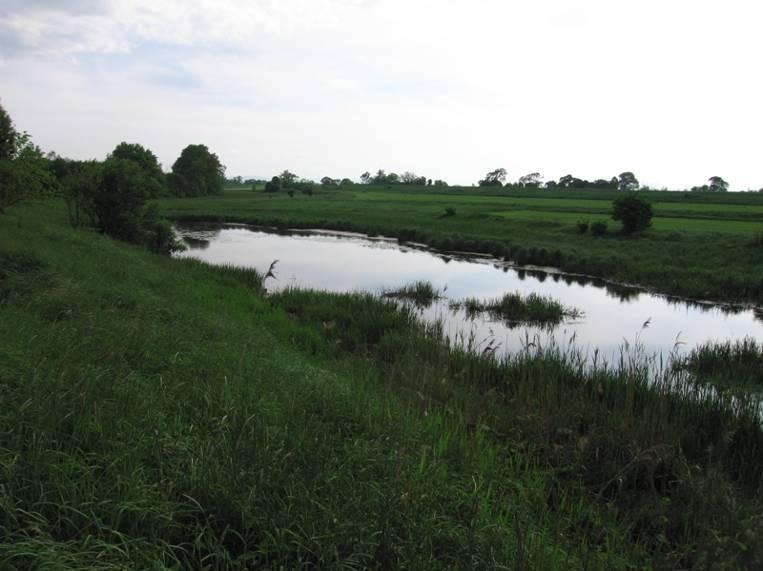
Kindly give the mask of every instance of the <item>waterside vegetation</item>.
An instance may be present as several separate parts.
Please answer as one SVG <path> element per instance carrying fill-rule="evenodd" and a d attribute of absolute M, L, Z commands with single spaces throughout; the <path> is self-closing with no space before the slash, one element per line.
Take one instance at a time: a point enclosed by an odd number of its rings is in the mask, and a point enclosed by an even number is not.
<path fill-rule="evenodd" d="M 0 347 L 0 468 L 3 482 L 0 520 L 0 568 L 244 568 L 259 567 L 624 569 L 645 567 L 756 568 L 763 562 L 760 480 L 763 439 L 758 401 L 711 391 L 669 366 L 655 377 L 643 356 L 628 352 L 620 364 L 588 370 L 574 354 L 537 346 L 503 360 L 445 344 L 436 330 L 417 324 L 414 310 L 370 294 L 345 295 L 289 290 L 265 297 L 257 272 L 159 256 L 92 231 L 67 227 L 62 202 L 16 206 L 0 219 Z"/>

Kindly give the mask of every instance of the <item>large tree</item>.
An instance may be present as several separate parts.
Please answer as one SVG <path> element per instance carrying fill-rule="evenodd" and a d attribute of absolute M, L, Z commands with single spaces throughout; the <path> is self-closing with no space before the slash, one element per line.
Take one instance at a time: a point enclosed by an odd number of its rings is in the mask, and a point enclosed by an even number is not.
<path fill-rule="evenodd" d="M 0 105 L 0 214 L 4 213 L 6 208 L 27 198 L 38 197 L 50 192 L 54 189 L 56 181 L 48 167 L 48 162 L 40 148 L 33 144 L 29 135 L 25 132 L 19 133 L 15 128 L 11 119 L 5 110 Z"/>
<path fill-rule="evenodd" d="M 188 145 L 181 153 L 179 157 L 172 166 L 172 172 L 168 177 L 168 185 L 174 193 L 183 196 L 200 196 L 218 194 L 222 194 L 225 177 L 225 169 L 216 154 L 210 152 L 206 145 Z"/>
<path fill-rule="evenodd" d="M 10 117 L 1 104 L 0 107 L 0 160 L 8 160 L 12 159 L 15 151 L 16 146 L 17 133 Z"/>
<path fill-rule="evenodd" d="M 150 150 L 137 143 L 133 143 L 121 142 L 112 152 L 108 157 L 128 160 L 132 161 L 140 167 L 148 178 L 150 186 L 148 194 L 152 197 L 156 197 L 166 186 L 165 176 L 155 154 Z"/>

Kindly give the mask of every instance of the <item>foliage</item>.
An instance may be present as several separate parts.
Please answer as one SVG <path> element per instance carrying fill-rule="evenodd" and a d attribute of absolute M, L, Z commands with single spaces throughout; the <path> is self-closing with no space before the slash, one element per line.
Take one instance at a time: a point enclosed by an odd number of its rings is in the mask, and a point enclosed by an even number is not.
<path fill-rule="evenodd" d="M 10 117 L 1 104 L 0 106 L 0 161 L 10 160 L 13 159 L 17 149 L 16 144 L 16 139 L 18 134 Z"/>
<path fill-rule="evenodd" d="M 445 216 L 447 217 L 456 215 L 456 210 L 452 207 L 446 207 L 445 210 Z"/>
<path fill-rule="evenodd" d="M 590 229 L 593 236 L 598 237 L 604 236 L 606 234 L 608 226 L 606 221 L 602 220 L 597 220 L 590 225 Z"/>
<path fill-rule="evenodd" d="M 61 179 L 62 194 L 65 200 L 70 224 L 75 227 L 86 226 L 97 226 L 97 216 L 95 206 L 95 202 L 101 180 L 102 168 L 102 163 L 96 161 L 84 162 L 68 161 Z"/>
<path fill-rule="evenodd" d="M 584 234 L 588 231 L 589 227 L 589 222 L 586 220 L 581 220 L 576 223 L 577 229 L 580 234 Z"/>
<path fill-rule="evenodd" d="M 525 175 L 519 178 L 518 184 L 522 187 L 529 188 L 537 188 L 540 186 L 542 178 L 541 174 L 537 172 L 533 172 Z"/>
<path fill-rule="evenodd" d="M 225 169 L 216 154 L 210 152 L 205 145 L 193 144 L 185 147 L 172 167 L 172 173 L 167 176 L 167 182 L 170 189 L 176 195 L 189 197 L 221 194 L 223 190 Z"/>
<path fill-rule="evenodd" d="M 618 197 L 613 203 L 612 219 L 622 222 L 624 233 L 631 233 L 643 231 L 650 226 L 653 215 L 652 206 L 647 200 L 636 194 L 631 193 Z"/>
<path fill-rule="evenodd" d="M 711 192 L 715 193 L 728 191 L 729 183 L 719 176 L 712 176 L 708 181 L 709 184 L 707 184 L 700 186 L 695 186 L 691 188 L 691 192 Z"/>
<path fill-rule="evenodd" d="M 70 222 L 74 226 L 89 225 L 114 238 L 141 245 L 156 253 L 167 254 L 180 248 L 169 223 L 160 217 L 156 206 L 146 206 L 152 187 L 156 182 L 139 163 L 129 159 L 116 158 L 112 156 L 103 163 L 91 162 L 74 164 L 62 183 L 62 187 Z"/>
<path fill-rule="evenodd" d="M 635 191 L 639 189 L 639 183 L 633 172 L 627 171 L 620 174 L 618 178 L 617 188 L 622 191 Z"/>
<path fill-rule="evenodd" d="M 48 167 L 48 163 L 40 148 L 33 144 L 28 134 L 24 133 L 15 133 L 13 141 L 13 147 L 9 158 L 0 159 L 0 215 L 7 207 L 27 199 L 38 198 L 52 194 L 56 187 L 56 181 Z"/>
<path fill-rule="evenodd" d="M 279 192 L 282 186 L 281 179 L 277 176 L 273 176 L 271 180 L 266 183 L 264 190 L 267 193 Z"/>
<path fill-rule="evenodd" d="M 156 156 L 152 151 L 139 144 L 122 142 L 115 148 L 109 156 L 111 158 L 130 160 L 134 162 L 144 171 L 146 183 L 150 185 L 147 190 L 148 197 L 155 198 L 166 188 L 166 179 Z"/>
<path fill-rule="evenodd" d="M 505 168 L 498 168 L 494 170 L 487 173 L 484 178 L 479 181 L 478 184 L 481 187 L 502 187 L 507 175 L 507 172 Z"/>

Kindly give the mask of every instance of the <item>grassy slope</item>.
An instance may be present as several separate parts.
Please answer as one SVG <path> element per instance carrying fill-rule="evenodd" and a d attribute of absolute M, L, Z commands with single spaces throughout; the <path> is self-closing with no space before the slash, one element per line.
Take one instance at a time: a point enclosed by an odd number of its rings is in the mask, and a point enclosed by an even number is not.
<path fill-rule="evenodd" d="M 637 366 L 589 377 L 562 360 L 544 356 L 501 364 L 452 352 L 416 330 L 409 315 L 369 298 L 292 291 L 264 300 L 253 287 L 256 275 L 154 256 L 87 231 L 70 230 L 58 205 L 18 207 L 0 221 L 0 568 L 242 568 L 246 566 L 346 568 L 456 568 L 619 569 L 655 562 L 663 566 L 750 567 L 763 562 L 763 522 L 759 522 L 762 431 L 748 414 L 738 418 L 729 412 L 729 401 L 685 386 L 680 397 L 648 384 Z"/>
<path fill-rule="evenodd" d="M 752 245 L 754 230 L 763 227 L 763 199 L 755 194 L 716 196 L 658 192 L 646 193 L 657 211 L 654 227 L 637 240 L 613 233 L 602 239 L 576 233 L 576 220 L 605 218 L 614 193 L 597 191 L 562 193 L 502 191 L 474 189 L 451 189 L 434 192 L 356 187 L 352 190 L 317 190 L 313 197 L 298 194 L 293 197 L 243 191 L 227 191 L 223 196 L 194 199 L 164 199 L 159 203 L 166 214 L 177 219 L 213 219 L 359 230 L 427 242 L 442 249 L 469 249 L 506 256 L 520 263 L 550 264 L 566 269 L 650 286 L 660 291 L 699 298 L 763 301 L 763 247 Z M 442 217 L 447 206 L 456 208 L 456 216 Z M 620 226 L 610 220 L 611 230 Z"/>
<path fill-rule="evenodd" d="M 433 409 L 424 415 L 384 389 L 377 369 L 362 359 L 320 357 L 321 335 L 298 324 L 251 289 L 245 272 L 227 272 L 192 262 L 161 258 L 95 234 L 66 228 L 61 208 L 37 205 L 17 208 L 0 218 L 0 397 L 0 567 L 4 569 L 51 568 L 234 568 L 255 565 L 270 567 L 488 568 L 497 564 L 543 568 L 622 568 L 628 558 L 639 558 L 640 549 L 585 500 L 563 499 L 553 508 L 546 503 L 554 481 L 507 444 L 486 439 L 480 431 L 468 432 L 457 416 Z M 294 340 L 314 348 L 312 356 L 294 349 Z"/>

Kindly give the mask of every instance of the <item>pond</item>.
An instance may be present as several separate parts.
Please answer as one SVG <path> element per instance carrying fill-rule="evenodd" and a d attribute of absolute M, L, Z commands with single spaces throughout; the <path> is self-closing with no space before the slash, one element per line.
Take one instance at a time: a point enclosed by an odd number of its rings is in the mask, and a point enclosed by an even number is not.
<path fill-rule="evenodd" d="M 178 225 L 175 230 L 189 248 L 177 257 L 194 257 L 212 264 L 230 264 L 255 268 L 264 274 L 275 259 L 277 280 L 268 279 L 266 285 L 270 292 L 290 286 L 338 292 L 367 291 L 380 293 L 420 280 L 429 281 L 444 297 L 428 307 L 417 308 L 420 318 L 429 321 L 441 320 L 446 335 L 455 340 L 471 340 L 478 348 L 498 347 L 497 354 L 520 350 L 530 343 L 546 347 L 555 346 L 564 351 L 573 349 L 589 360 L 595 356 L 613 364 L 621 357 L 623 347 L 639 347 L 646 355 L 657 357 L 685 351 L 708 341 L 740 340 L 748 336 L 763 342 L 763 321 L 761 313 L 754 309 L 693 302 L 650 293 L 640 289 L 558 272 L 551 268 L 519 268 L 495 259 L 465 254 L 446 254 L 389 239 L 316 230 L 282 232 L 240 225 Z M 549 328 L 511 324 L 484 314 L 470 317 L 462 310 L 450 308 L 449 302 L 471 297 L 486 301 L 511 292 L 548 296 L 583 312 L 583 316 Z"/>

